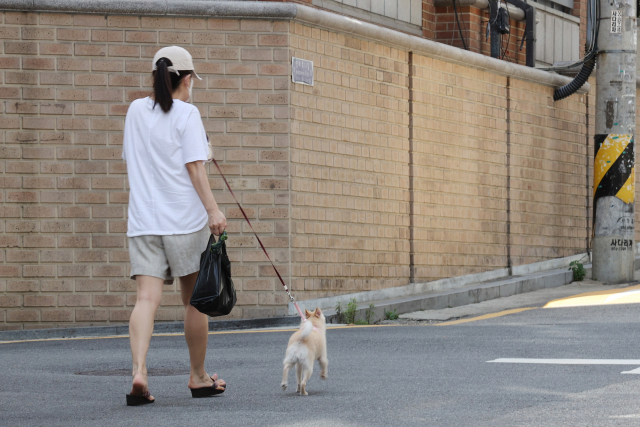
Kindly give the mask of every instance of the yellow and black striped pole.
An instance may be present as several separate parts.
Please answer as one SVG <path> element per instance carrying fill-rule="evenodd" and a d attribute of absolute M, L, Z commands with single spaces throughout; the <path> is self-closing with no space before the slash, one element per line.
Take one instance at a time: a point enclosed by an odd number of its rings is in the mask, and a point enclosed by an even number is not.
<path fill-rule="evenodd" d="M 594 201 L 593 278 L 608 283 L 632 282 L 634 270 L 634 220 L 635 176 L 634 169 L 635 153 L 633 135 L 629 134 L 595 135 L 594 190 Z"/>

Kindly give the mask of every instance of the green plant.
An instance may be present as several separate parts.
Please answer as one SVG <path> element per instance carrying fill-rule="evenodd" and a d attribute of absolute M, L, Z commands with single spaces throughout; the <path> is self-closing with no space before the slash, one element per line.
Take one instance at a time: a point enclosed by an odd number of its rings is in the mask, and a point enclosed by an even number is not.
<path fill-rule="evenodd" d="M 337 302 L 335 309 L 336 313 L 336 319 L 337 323 L 344 323 L 345 317 L 343 311 L 342 313 L 342 309 L 341 302 Z"/>
<path fill-rule="evenodd" d="M 356 320 L 355 323 L 355 325 L 368 325 L 369 323 L 365 320 Z"/>
<path fill-rule="evenodd" d="M 372 303 L 371 303 L 365 313 L 366 321 L 365 325 L 366 324 L 372 324 L 373 312 L 374 307 L 375 309 L 375 305 Z"/>
<path fill-rule="evenodd" d="M 586 275 L 586 271 L 584 268 L 583 264 L 578 261 L 574 261 L 570 263 L 570 268 L 573 272 L 573 280 L 576 281 L 582 281 Z"/>
<path fill-rule="evenodd" d="M 395 308 L 393 311 L 389 311 L 385 310 L 385 320 L 397 320 L 399 316 L 399 313 L 398 315 Z"/>
<path fill-rule="evenodd" d="M 355 298 L 353 298 L 348 304 L 346 309 L 344 313 L 345 319 L 346 324 L 351 324 L 355 323 L 355 319 L 357 311 L 357 303 Z"/>

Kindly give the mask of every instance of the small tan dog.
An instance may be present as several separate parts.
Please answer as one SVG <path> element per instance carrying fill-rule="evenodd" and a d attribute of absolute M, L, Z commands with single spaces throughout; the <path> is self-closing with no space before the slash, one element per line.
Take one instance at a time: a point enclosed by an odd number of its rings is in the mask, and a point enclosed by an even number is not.
<path fill-rule="evenodd" d="M 303 395 L 308 395 L 306 388 L 306 384 L 312 373 L 315 360 L 318 360 L 321 370 L 320 377 L 325 381 L 328 377 L 328 363 L 326 343 L 326 323 L 325 318 L 320 309 L 318 307 L 313 313 L 305 309 L 305 315 L 307 320 L 302 323 L 301 329 L 293 334 L 289 341 L 284 360 L 284 368 L 282 382 L 281 386 L 283 390 L 287 389 L 288 372 L 295 364 L 296 368 L 297 387 L 296 391 Z"/>

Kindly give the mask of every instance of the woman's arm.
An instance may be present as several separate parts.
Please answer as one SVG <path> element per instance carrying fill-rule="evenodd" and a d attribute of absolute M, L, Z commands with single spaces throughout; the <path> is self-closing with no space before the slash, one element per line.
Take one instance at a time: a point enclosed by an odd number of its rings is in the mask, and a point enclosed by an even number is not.
<path fill-rule="evenodd" d="M 225 216 L 220 210 L 211 191 L 209 183 L 204 166 L 202 161 L 196 161 L 185 164 L 192 183 L 202 202 L 208 214 L 209 218 L 208 224 L 212 234 L 219 235 L 226 229 L 227 225 Z"/>

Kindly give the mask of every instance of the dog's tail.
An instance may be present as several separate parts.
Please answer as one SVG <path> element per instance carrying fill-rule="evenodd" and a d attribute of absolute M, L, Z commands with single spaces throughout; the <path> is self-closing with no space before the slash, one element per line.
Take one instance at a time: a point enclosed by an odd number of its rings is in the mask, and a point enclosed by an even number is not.
<path fill-rule="evenodd" d="M 303 324 L 301 336 L 301 339 L 303 339 L 307 337 L 311 333 L 313 329 L 313 325 L 311 321 L 308 320 L 303 323 Z"/>

